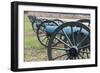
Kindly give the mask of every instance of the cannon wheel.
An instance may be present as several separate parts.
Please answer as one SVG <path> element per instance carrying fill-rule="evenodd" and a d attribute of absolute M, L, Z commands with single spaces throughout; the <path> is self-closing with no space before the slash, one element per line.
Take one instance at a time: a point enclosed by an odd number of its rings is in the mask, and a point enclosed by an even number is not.
<path fill-rule="evenodd" d="M 54 19 L 53 21 L 57 23 L 59 25 L 61 25 L 65 23 L 63 21 L 58 19 Z"/>
<path fill-rule="evenodd" d="M 54 32 L 48 43 L 48 51 L 47 49 L 48 55 L 48 59 L 51 60 L 65 60 L 72 59 L 70 60 L 75 59 L 86 59 L 90 58 L 90 29 L 88 27 L 81 23 L 75 22 L 69 22 L 65 23 L 57 28 Z M 69 36 L 67 31 L 66 33 L 65 30 L 62 29 L 68 28 L 70 27 L 70 31 L 71 33 Z M 52 45 L 52 42 L 55 40 L 57 40 L 61 43 L 59 43 L 56 45 Z M 85 34 L 81 31 L 84 29 L 88 34 L 89 35 L 83 35 Z M 77 29 L 78 27 L 78 31 L 74 32 L 73 33 L 73 28 Z M 62 38 L 59 38 L 59 34 L 60 35 L 63 34 Z"/>
<path fill-rule="evenodd" d="M 32 27 L 34 31 L 35 32 L 36 32 L 38 28 L 37 29 L 37 24 L 35 22 L 43 23 L 42 22 L 42 20 L 40 19 L 35 19 L 33 23 L 32 22 Z"/>
<path fill-rule="evenodd" d="M 47 47 L 48 43 L 49 38 L 50 40 L 51 35 L 47 34 L 47 32 L 45 32 L 45 24 L 48 25 L 54 26 L 58 26 L 58 24 L 53 21 L 47 20 L 43 22 L 42 23 L 38 28 L 37 31 L 37 37 L 39 41 L 43 46 Z M 51 24 L 52 22 L 53 24 L 54 25 Z"/>
<path fill-rule="evenodd" d="M 89 28 L 90 26 L 90 20 L 88 19 L 81 19 L 76 22 L 87 23 L 88 23 Z"/>

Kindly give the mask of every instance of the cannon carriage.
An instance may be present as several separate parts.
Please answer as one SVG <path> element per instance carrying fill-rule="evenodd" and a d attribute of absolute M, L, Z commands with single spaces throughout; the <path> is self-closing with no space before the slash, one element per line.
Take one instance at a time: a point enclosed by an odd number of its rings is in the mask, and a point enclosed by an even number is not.
<path fill-rule="evenodd" d="M 33 21 L 30 22 L 32 22 L 32 26 L 33 30 L 37 30 L 35 32 L 37 33 L 37 37 L 39 41 L 43 46 L 47 47 L 48 57 L 49 60 L 54 60 L 61 59 L 65 60 L 72 59 L 86 59 L 90 57 L 89 55 L 90 53 L 90 27 L 89 29 L 90 25 L 90 20 L 88 19 L 81 19 L 76 21 L 66 22 L 59 19 L 55 19 L 51 20 L 47 19 L 40 19 L 36 17 L 33 17 L 29 16 L 29 19 Z M 84 24 L 87 23 L 86 25 Z M 58 53 L 60 54 L 57 54 Z"/>

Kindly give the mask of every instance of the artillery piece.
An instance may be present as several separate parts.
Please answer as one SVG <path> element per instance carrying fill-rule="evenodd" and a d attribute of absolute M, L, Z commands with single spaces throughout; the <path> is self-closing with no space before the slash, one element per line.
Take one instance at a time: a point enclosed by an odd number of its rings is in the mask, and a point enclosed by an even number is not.
<path fill-rule="evenodd" d="M 48 41 L 50 39 L 50 35 L 45 32 L 44 30 L 46 25 L 53 26 L 58 26 L 63 24 L 64 22 L 63 21 L 58 19 L 50 20 L 46 19 L 42 19 L 38 17 L 34 16 L 28 16 L 29 19 L 32 25 L 33 30 L 37 33 L 37 37 L 39 41 L 43 46 L 47 47 Z M 49 36 L 48 37 L 48 35 L 49 35 Z M 44 41 L 43 42 L 43 40 L 44 40 Z"/>
<path fill-rule="evenodd" d="M 89 29 L 90 24 L 90 20 L 86 19 L 82 19 L 77 21 L 69 22 L 63 22 L 63 21 L 58 19 L 54 20 L 42 19 L 37 19 L 41 22 L 36 22 L 36 25 L 37 31 L 36 31 L 38 39 L 42 45 L 48 48 L 47 50 L 48 54 L 48 59 L 51 60 L 64 59 L 62 60 L 73 59 L 83 59 L 87 58 L 85 59 L 89 58 L 90 50 L 90 27 Z M 84 23 L 83 25 L 84 22 L 88 23 L 88 25 L 87 27 Z M 33 26 L 35 23 L 35 21 L 33 25 L 32 23 L 32 27 L 35 27 Z"/>
<path fill-rule="evenodd" d="M 62 59 L 64 60 L 65 58 L 65 60 L 70 59 L 80 59 L 80 58 L 82 59 L 89 58 L 90 48 L 90 29 L 88 27 L 81 23 L 77 22 L 69 22 L 65 23 L 62 25 L 56 28 L 52 34 L 52 36 L 49 41 L 48 44 L 48 54 L 49 60 Z M 52 31 L 48 31 L 48 28 L 51 29 L 51 27 L 47 27 L 47 31 L 50 32 Z M 58 55 L 57 52 L 61 53 Z M 85 57 L 84 55 L 85 53 Z M 54 45 L 55 44 L 57 45 Z"/>

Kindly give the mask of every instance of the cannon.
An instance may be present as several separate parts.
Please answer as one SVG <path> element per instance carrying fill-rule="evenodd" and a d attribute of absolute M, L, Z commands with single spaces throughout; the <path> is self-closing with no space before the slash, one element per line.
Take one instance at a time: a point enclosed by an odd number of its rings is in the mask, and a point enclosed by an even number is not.
<path fill-rule="evenodd" d="M 37 37 L 39 41 L 43 46 L 47 47 L 49 39 L 50 39 L 51 35 L 45 31 L 47 25 L 48 26 L 58 26 L 58 24 L 56 22 L 49 20 L 42 22 L 40 26 L 38 27 L 37 32 Z"/>
<path fill-rule="evenodd" d="M 44 30 L 46 25 L 55 26 L 63 24 L 63 21 L 62 21 L 58 19 L 50 20 L 46 19 L 42 19 L 38 17 L 34 16 L 30 16 L 30 14 L 28 17 L 32 25 L 33 30 L 37 33 L 37 37 L 39 41 L 43 46 L 47 47 L 48 39 L 49 41 L 50 36 L 47 35 Z M 44 41 L 43 42 L 43 40 L 44 40 Z"/>
<path fill-rule="evenodd" d="M 53 28 L 51 27 L 48 27 L 48 25 L 46 31 L 51 33 L 52 33 L 52 36 L 49 41 L 48 44 L 48 56 L 49 60 L 54 60 L 61 59 L 65 60 L 72 59 L 82 59 L 89 58 L 90 50 L 90 29 L 88 27 L 81 23 L 77 22 L 69 22 L 65 23 L 62 25 L 58 27 Z M 53 34 L 52 31 L 48 31 L 52 28 L 53 30 L 54 30 Z M 57 45 L 52 45 L 55 44 Z"/>
<path fill-rule="evenodd" d="M 48 52 L 48 56 L 49 60 L 53 60 L 58 59 L 63 57 L 61 56 L 65 56 L 67 57 L 63 58 L 63 60 L 66 59 L 64 60 L 71 59 L 83 59 L 87 58 L 85 59 L 89 58 L 90 50 L 90 28 L 83 24 L 79 22 L 67 22 L 62 25 L 60 25 L 60 26 L 55 23 L 51 21 L 46 21 L 43 23 L 53 23 L 56 25 L 49 25 L 51 24 L 43 26 L 42 25 L 39 27 L 42 27 L 42 31 L 39 33 L 37 33 L 37 36 L 40 35 L 42 36 L 38 37 L 38 41 L 39 40 L 41 44 L 45 45 L 48 49 L 47 48 Z M 60 52 L 62 55 L 58 54 L 60 55 L 57 55 L 57 51 L 58 53 Z M 39 39 L 44 38 L 41 40 Z M 65 53 L 66 54 L 63 54 L 61 53 Z M 37 29 L 40 30 L 40 28 Z M 60 51 L 58 51 L 59 49 Z"/>
<path fill-rule="evenodd" d="M 36 31 L 39 26 L 39 24 L 40 26 L 42 22 L 48 19 L 41 19 L 38 17 L 29 15 L 28 17 L 32 25 L 33 30 L 36 32 Z"/>
<path fill-rule="evenodd" d="M 58 26 L 63 24 L 64 22 L 62 20 L 56 19 L 50 20 L 46 19 L 42 19 L 38 17 L 34 16 L 28 16 L 29 19 L 32 25 L 33 30 L 37 33 L 37 37 L 39 41 L 43 46 L 47 47 L 48 41 L 50 37 L 51 36 L 44 31 L 44 30 L 47 25 L 54 26 Z"/>
<path fill-rule="evenodd" d="M 71 22 L 65 22 L 61 20 L 57 19 L 51 20 L 46 19 L 42 20 L 43 19 L 39 19 L 34 18 L 37 20 L 37 23 L 35 20 L 34 24 L 31 25 L 34 25 L 35 23 L 35 25 L 37 29 L 36 28 L 37 37 L 39 41 L 43 46 L 47 47 L 48 57 L 49 60 L 64 60 L 73 59 L 71 60 L 76 59 L 86 59 L 90 58 L 90 27 L 89 29 L 90 24 L 90 20 L 86 19 L 81 19 L 77 21 Z M 86 25 L 83 23 L 88 23 L 88 25 Z M 38 23 L 38 20 L 41 22 Z M 33 27 L 35 26 L 31 26 Z"/>
<path fill-rule="evenodd" d="M 63 24 L 66 22 L 62 22 L 64 21 L 57 19 L 53 19 L 55 20 L 47 20 L 41 23 L 42 24 L 38 27 L 37 32 L 37 37 L 39 41 L 43 46 L 47 47 L 48 45 L 48 41 L 50 38 L 52 34 L 49 34 L 46 30 L 45 32 L 46 27 L 50 27 L 49 26 L 53 27 L 54 28 Z M 88 24 L 89 25 L 91 23 L 87 22 L 89 20 L 87 19 L 80 19 L 82 20 L 78 20 L 77 22 L 84 23 L 84 22 Z M 51 31 L 49 28 L 50 32 L 53 32 L 53 29 L 51 27 Z M 54 27 L 54 26 L 55 26 L 56 27 Z"/>
<path fill-rule="evenodd" d="M 29 15 L 28 17 L 30 21 L 32 24 L 32 26 L 33 30 L 37 30 L 37 29 L 39 26 L 40 24 L 41 26 L 42 22 L 49 20 L 47 19 L 42 19 L 38 17 Z M 55 20 L 51 20 L 59 25 L 60 25 L 64 23 L 63 21 L 58 19 L 53 19 Z M 49 23 L 44 23 L 47 24 Z"/>

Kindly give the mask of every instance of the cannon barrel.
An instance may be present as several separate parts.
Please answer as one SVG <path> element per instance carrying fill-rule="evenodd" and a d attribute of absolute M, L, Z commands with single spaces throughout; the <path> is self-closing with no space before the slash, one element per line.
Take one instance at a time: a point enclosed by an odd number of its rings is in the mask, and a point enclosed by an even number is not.
<path fill-rule="evenodd" d="M 60 26 L 52 26 L 46 25 L 45 30 L 48 34 L 52 34 L 55 30 L 55 29 L 59 27 Z M 71 27 L 67 27 L 62 30 L 68 34 L 72 34 L 71 29 Z M 79 27 L 73 27 L 73 32 L 77 32 L 81 30 L 80 29 Z M 82 28 L 81 33 L 85 33 L 83 34 L 88 35 L 90 33 L 88 32 L 84 29 L 83 30 Z M 60 33 L 62 33 L 61 31 Z"/>

